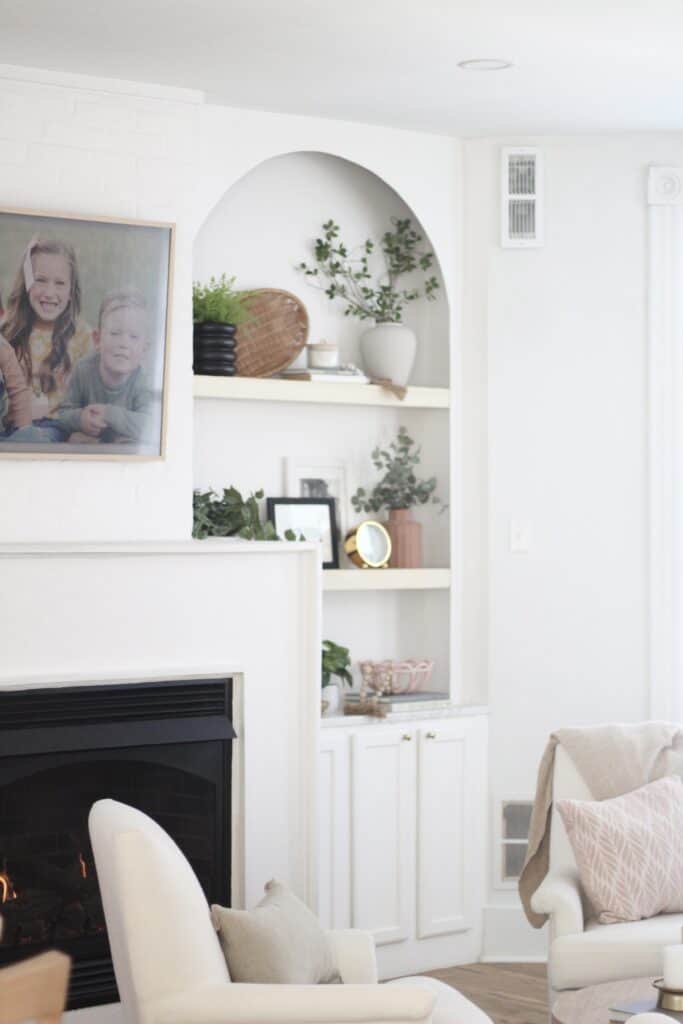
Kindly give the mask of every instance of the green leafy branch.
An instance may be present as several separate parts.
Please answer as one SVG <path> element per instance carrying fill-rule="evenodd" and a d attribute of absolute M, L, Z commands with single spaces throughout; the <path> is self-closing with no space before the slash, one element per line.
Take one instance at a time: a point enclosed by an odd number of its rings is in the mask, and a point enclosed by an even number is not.
<path fill-rule="evenodd" d="M 313 253 L 315 266 L 303 261 L 296 268 L 310 279 L 310 283 L 324 291 L 330 300 L 341 299 L 345 304 L 344 315 L 384 322 L 400 322 L 405 304 L 417 300 L 423 294 L 429 302 L 435 299 L 440 284 L 435 276 L 431 275 L 424 280 L 422 291 L 418 288 L 400 289 L 396 283 L 401 276 L 419 270 L 426 274 L 433 266 L 434 254 L 422 248 L 423 236 L 413 228 L 410 218 L 391 218 L 392 228 L 383 234 L 379 248 L 384 260 L 384 267 L 373 283 L 370 260 L 376 246 L 370 238 L 353 251 L 339 239 L 340 227 L 331 219 L 322 225 L 323 236 L 316 239 Z"/>
<path fill-rule="evenodd" d="M 400 427 L 396 439 L 389 444 L 387 448 L 376 447 L 372 453 L 372 460 L 376 469 L 383 474 L 382 479 L 368 492 L 364 487 L 359 487 L 351 499 L 354 510 L 360 513 L 379 513 L 383 508 L 392 509 L 405 509 L 430 502 L 439 504 L 440 500 L 434 493 L 437 485 L 435 476 L 421 481 L 416 477 L 415 468 L 419 465 L 421 457 L 421 447 L 417 446 L 404 427 Z"/>

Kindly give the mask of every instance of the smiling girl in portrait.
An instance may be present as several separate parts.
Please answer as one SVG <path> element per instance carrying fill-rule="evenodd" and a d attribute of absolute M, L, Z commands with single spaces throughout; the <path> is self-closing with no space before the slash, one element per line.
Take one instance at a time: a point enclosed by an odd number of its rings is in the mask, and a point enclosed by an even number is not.
<path fill-rule="evenodd" d="M 60 241 L 34 237 L 27 246 L 12 289 L 8 297 L 5 312 L 0 325 L 0 334 L 12 347 L 32 393 L 31 417 L 34 425 L 55 432 L 54 440 L 59 440 L 59 431 L 51 417 L 63 400 L 72 371 L 78 361 L 93 350 L 92 329 L 80 319 L 81 292 L 75 251 L 72 246 Z"/>

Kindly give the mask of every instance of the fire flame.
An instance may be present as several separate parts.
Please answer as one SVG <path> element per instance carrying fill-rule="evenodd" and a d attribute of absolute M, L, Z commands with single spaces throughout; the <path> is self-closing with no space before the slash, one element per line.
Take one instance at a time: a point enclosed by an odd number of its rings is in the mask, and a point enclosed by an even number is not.
<path fill-rule="evenodd" d="M 80 870 L 82 878 L 86 879 L 88 876 L 87 864 L 82 854 L 83 853 L 79 853 L 79 858 Z"/>
<path fill-rule="evenodd" d="M 17 895 L 14 885 L 6 869 L 6 864 L 3 864 L 3 869 L 0 873 L 0 905 L 16 899 Z"/>

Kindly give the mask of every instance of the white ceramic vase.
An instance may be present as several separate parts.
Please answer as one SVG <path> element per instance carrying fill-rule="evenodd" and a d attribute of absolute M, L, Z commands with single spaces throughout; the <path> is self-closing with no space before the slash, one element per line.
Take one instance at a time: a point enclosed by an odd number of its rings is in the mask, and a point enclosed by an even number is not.
<path fill-rule="evenodd" d="M 360 344 L 364 368 L 369 377 L 379 379 L 387 379 L 398 385 L 404 386 L 408 383 L 415 359 L 417 340 L 414 331 L 403 323 L 380 323 L 361 334 Z"/>
<path fill-rule="evenodd" d="M 323 716 L 325 717 L 339 713 L 341 701 L 340 687 L 333 683 L 322 687 L 321 692 L 321 699 L 324 705 Z"/>

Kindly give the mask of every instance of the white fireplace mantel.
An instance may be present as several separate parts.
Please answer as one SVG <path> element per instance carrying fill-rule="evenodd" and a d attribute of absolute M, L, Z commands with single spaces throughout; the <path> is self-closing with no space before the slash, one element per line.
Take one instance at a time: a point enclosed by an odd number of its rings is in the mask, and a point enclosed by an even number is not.
<path fill-rule="evenodd" d="M 0 575 L 4 595 L 0 616 L 0 688 L 227 675 L 236 676 L 236 779 L 240 792 L 234 792 L 235 829 L 240 843 L 233 869 L 233 904 L 255 904 L 271 876 L 287 882 L 314 908 L 317 902 L 317 758 L 319 727 L 319 681 L 321 638 L 321 572 L 318 546 L 306 543 L 209 540 L 153 543 L 0 545 Z M 87 1022 L 99 1020 L 95 1011 L 88 1012 Z"/>

